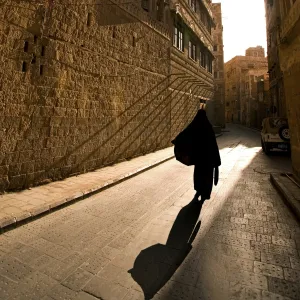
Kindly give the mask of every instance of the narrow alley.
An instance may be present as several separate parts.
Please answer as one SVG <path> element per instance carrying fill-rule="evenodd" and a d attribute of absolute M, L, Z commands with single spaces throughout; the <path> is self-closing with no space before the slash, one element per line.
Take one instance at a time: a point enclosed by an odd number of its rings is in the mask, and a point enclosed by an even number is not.
<path fill-rule="evenodd" d="M 193 168 L 185 166 L 173 159 L 97 194 L 19 227 L 3 233 L 0 237 L 0 299 L 57 300 L 63 299 L 90 300 L 102 299 L 109 300 L 168 299 L 211 299 L 230 300 L 241 299 L 300 299 L 300 226 L 271 184 L 269 178 L 270 172 L 289 172 L 291 167 L 287 156 L 275 154 L 268 157 L 261 151 L 259 133 L 236 125 L 229 125 L 228 130 L 218 140 L 222 160 L 219 185 L 213 189 L 212 197 L 201 206 L 191 202 L 194 195 L 192 178 Z"/>

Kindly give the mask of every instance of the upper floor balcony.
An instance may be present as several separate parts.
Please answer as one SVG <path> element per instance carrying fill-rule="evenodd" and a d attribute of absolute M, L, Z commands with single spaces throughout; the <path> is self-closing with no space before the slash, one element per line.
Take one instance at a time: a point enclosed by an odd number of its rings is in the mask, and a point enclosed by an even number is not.
<path fill-rule="evenodd" d="M 286 16 L 285 17 L 283 21 L 282 19 L 281 30 L 281 41 L 283 42 L 288 39 L 292 39 L 297 35 L 299 34 L 300 30 L 300 0 L 297 0 L 293 5 Z"/>
<path fill-rule="evenodd" d="M 212 53 L 213 51 L 213 44 L 212 35 L 198 17 L 196 13 L 190 8 L 187 1 L 183 0 L 171 0 L 170 3 L 170 9 L 177 15 L 179 15 L 184 22 L 195 34 L 201 41 L 208 50 Z"/>

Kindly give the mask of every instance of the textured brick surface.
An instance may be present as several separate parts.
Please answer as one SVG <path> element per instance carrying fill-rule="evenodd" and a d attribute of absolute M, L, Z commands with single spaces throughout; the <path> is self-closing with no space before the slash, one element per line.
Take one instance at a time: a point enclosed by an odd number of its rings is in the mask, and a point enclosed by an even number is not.
<path fill-rule="evenodd" d="M 6 207 L 6 213 L 1 211 L 0 216 L 0 229 L 27 218 L 38 215 L 44 212 L 73 200 L 79 199 L 82 195 L 87 195 L 91 192 L 103 189 L 109 185 L 119 181 L 170 158 L 174 155 L 173 146 L 141 157 L 132 159 L 130 162 L 123 162 L 119 164 L 97 170 L 96 171 L 74 177 L 71 177 L 59 182 L 50 183 L 46 186 L 35 187 L 30 190 L 26 190 L 16 193 L 0 195 L 0 207 Z M 56 239 L 63 234 L 56 232 L 54 236 Z M 32 198 L 41 199 L 45 199 L 42 201 L 31 201 Z M 96 215 L 97 208 L 92 212 Z M 84 237 L 88 233 L 84 231 Z M 49 192 L 51 195 L 49 198 Z"/>
<path fill-rule="evenodd" d="M 213 76 L 197 62 L 188 58 L 188 38 L 184 39 L 185 47 L 184 52 L 173 49 L 171 35 L 173 24 L 169 6 L 159 5 L 163 15 L 161 21 L 154 6 L 147 13 L 138 1 L 116 1 L 115 5 L 106 0 L 96 3 L 85 3 L 75 0 L 69 5 L 59 0 L 55 1 L 35 2 L 8 0 L 1 7 L 1 55 L 0 116 L 1 132 L 0 191 L 21 189 L 53 180 L 58 180 L 75 174 L 79 174 L 170 146 L 171 136 L 178 133 L 194 114 L 200 99 L 212 99 Z M 186 24 L 193 23 L 196 28 L 193 34 L 199 47 L 205 45 L 207 58 L 212 49 L 212 36 L 200 20 L 200 13 L 192 16 L 192 11 L 182 10 Z M 201 10 L 207 20 L 212 19 L 202 4 Z M 37 204 L 41 199 L 31 199 L 27 205 Z M 190 31 L 186 30 L 185 36 L 191 35 Z"/>
<path fill-rule="evenodd" d="M 280 169 L 289 169 L 288 157 L 281 156 L 268 158 L 260 151 L 258 134 L 232 126 L 231 132 L 218 139 L 222 160 L 219 185 L 214 187 L 211 199 L 202 206 L 190 203 L 194 195 L 192 180 L 192 168 L 186 167 L 173 160 L 167 162 L 91 197 L 0 235 L 0 297 L 4 299 L 32 299 L 53 299 L 92 300 L 99 299 L 138 300 L 147 298 L 172 300 L 177 299 L 248 300 L 252 299 L 265 300 L 298 300 L 299 291 L 299 254 L 296 241 L 299 231 L 299 225 L 295 225 L 294 218 L 268 180 L 268 174 L 254 172 L 257 166 Z M 281 222 L 275 219 L 264 221 L 267 216 L 280 216 Z M 236 220 L 247 220 L 255 223 L 250 225 Z M 276 234 L 276 227 L 283 235 Z"/>

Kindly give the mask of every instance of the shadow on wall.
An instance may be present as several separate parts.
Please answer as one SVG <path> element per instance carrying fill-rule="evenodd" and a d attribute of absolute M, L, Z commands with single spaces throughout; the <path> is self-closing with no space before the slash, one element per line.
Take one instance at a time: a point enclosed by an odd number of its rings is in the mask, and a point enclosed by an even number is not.
<path fill-rule="evenodd" d="M 69 64 L 55 57 L 51 57 L 53 45 L 49 44 L 49 52 L 44 50 L 50 40 L 63 39 L 58 45 L 63 45 L 64 35 L 58 30 L 52 31 L 54 22 L 58 16 L 65 15 L 73 19 L 71 11 L 61 9 L 64 5 L 51 1 L 51 10 L 40 10 L 32 28 L 27 30 L 35 35 L 31 42 L 35 50 L 39 49 L 49 64 L 47 68 L 56 74 L 50 78 L 54 81 L 55 89 L 37 86 L 35 98 L 30 99 L 30 106 L 26 107 L 26 117 L 22 118 L 21 132 L 24 138 L 18 141 L 17 147 L 23 153 L 17 157 L 12 156 L 14 149 L 7 150 L 7 161 L 12 160 L 9 170 L 4 173 L 3 183 L 0 179 L 0 190 L 14 190 L 45 183 L 90 171 L 170 146 L 172 135 L 177 135 L 192 119 L 197 110 L 197 100 L 191 97 L 207 87 L 194 77 L 182 73 L 172 74 L 161 71 L 158 76 L 142 71 L 138 63 L 131 65 L 116 60 L 109 60 L 109 70 L 107 74 L 101 69 L 82 70 L 80 65 Z M 83 11 L 89 16 L 79 25 L 85 28 L 91 26 L 95 23 L 106 28 L 112 35 L 112 41 L 116 38 L 122 44 L 118 38 L 118 29 L 116 25 L 139 22 L 109 0 L 99 1 L 99 7 L 106 7 L 108 11 L 98 9 L 98 2 Z M 93 49 L 88 49 L 89 45 L 80 45 L 79 49 L 70 44 L 70 48 L 75 49 L 79 59 L 92 60 Z M 70 74 L 74 75 L 71 86 L 76 83 L 76 93 L 56 80 L 61 68 L 65 71 L 60 82 L 67 81 L 67 70 L 71 70 Z M 156 52 L 156 62 L 166 65 L 167 50 L 163 56 L 160 50 Z M 145 77 L 145 88 L 141 89 L 135 86 L 137 82 L 134 77 Z M 120 64 L 131 73 L 120 75 L 115 67 Z M 38 76 L 41 86 L 47 85 L 49 75 Z M 139 54 L 139 44 L 128 48 L 130 53 Z M 139 36 L 131 36 L 135 42 L 143 36 L 143 28 L 138 28 Z M 82 71 L 89 80 L 80 82 Z M 79 92 L 78 87 L 85 82 L 86 88 Z M 118 89 L 125 90 L 123 98 L 118 93 Z M 102 67 L 103 61 L 98 59 L 96 66 Z M 39 24 L 44 21 L 43 32 L 34 32 L 42 29 Z M 121 0 L 127 5 L 132 6 L 131 1 Z M 38 57 L 38 53 L 33 53 L 28 50 L 28 54 Z M 36 85 L 36 78 L 32 76 L 32 85 Z M 104 91 L 94 88 L 99 85 Z M 109 85 L 111 81 L 114 85 L 112 89 Z M 115 70 L 116 74 L 112 74 L 110 70 Z M 132 73 L 132 66 L 137 68 Z M 12 117 L 13 124 L 18 124 Z M 14 140 L 7 136 L 7 141 Z M 141 45 L 146 40 L 141 39 Z M 112 14 L 116 17 L 109 19 Z M 60 51 L 66 48 L 60 47 Z"/>
<path fill-rule="evenodd" d="M 143 95 L 116 115 L 112 119 L 97 130 L 91 132 L 89 127 L 89 137 L 85 139 L 81 139 L 77 146 L 69 148 L 67 152 L 52 164 L 47 166 L 45 172 L 37 181 L 42 181 L 44 176 L 53 179 L 60 179 L 69 176 L 93 170 L 96 168 L 102 167 L 167 147 L 171 139 L 171 127 L 176 134 L 181 130 L 190 122 L 197 110 L 197 105 L 192 101 L 187 101 L 188 105 L 180 106 L 180 101 L 184 99 L 186 95 L 180 92 L 189 90 L 193 93 L 198 93 L 200 84 L 194 77 L 181 73 L 167 76 Z M 104 26 L 117 25 L 137 22 L 137 19 L 126 11 L 130 11 L 135 14 L 149 16 L 134 3 L 126 0 L 120 1 L 117 4 L 109 0 L 97 2 L 95 7 L 91 8 L 92 13 L 88 14 L 88 23 L 96 22 L 100 26 Z M 184 121 L 182 117 L 183 113 L 187 116 Z M 101 6 L 102 9 L 96 9 Z"/>
<path fill-rule="evenodd" d="M 143 291 L 145 299 L 152 299 L 155 294 L 166 284 L 189 253 L 192 248 L 192 243 L 196 236 L 200 228 L 201 222 L 197 222 L 201 212 L 202 204 L 201 202 L 194 202 L 192 201 L 180 210 L 169 234 L 166 245 L 158 244 L 152 246 L 141 251 L 135 260 L 133 268 L 129 272 L 134 280 L 139 284 Z"/>
<path fill-rule="evenodd" d="M 130 158 L 163 148 L 169 145 L 170 137 L 170 129 L 171 123 L 177 123 L 175 130 L 177 133 L 188 124 L 192 119 L 197 110 L 197 106 L 191 101 L 188 108 L 188 115 L 187 120 L 184 124 L 180 122 L 182 113 L 187 109 L 186 105 L 179 106 L 180 102 L 186 95 L 179 93 L 189 87 L 194 92 L 199 91 L 199 86 L 192 81 L 188 76 L 178 76 L 174 79 L 170 80 L 171 76 L 168 76 L 154 87 L 133 103 L 117 116 L 81 143 L 74 148 L 71 148 L 66 154 L 51 165 L 47 167 L 48 171 L 45 171 L 54 179 L 58 179 L 55 170 L 59 169 L 59 176 L 64 177 L 78 173 L 88 171 L 101 166 L 106 166 L 126 158 Z M 84 151 L 86 155 L 80 159 L 76 158 L 76 164 L 67 169 L 63 166 L 69 166 L 74 157 Z M 148 111 L 154 100 L 159 99 L 156 106 L 145 116 L 144 111 Z M 168 87 L 176 82 L 176 90 L 169 91 Z M 168 120 L 171 110 L 177 112 L 172 115 L 172 120 Z M 107 151 L 112 144 L 116 145 L 111 151 Z M 155 141 L 152 140 L 155 133 Z M 175 102 L 171 104 L 175 97 Z M 132 123 L 137 124 L 132 127 Z M 128 143 L 129 138 L 132 142 Z M 151 139 L 151 145 L 148 144 Z"/>

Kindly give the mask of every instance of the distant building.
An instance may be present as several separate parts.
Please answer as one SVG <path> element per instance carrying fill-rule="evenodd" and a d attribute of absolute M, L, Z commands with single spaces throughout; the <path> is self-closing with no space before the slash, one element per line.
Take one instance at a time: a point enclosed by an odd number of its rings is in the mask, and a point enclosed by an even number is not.
<path fill-rule="evenodd" d="M 249 126 L 253 126 L 253 121 L 254 117 L 251 117 L 252 114 L 253 104 L 257 96 L 257 77 L 267 73 L 267 59 L 264 55 L 264 49 L 259 45 L 258 47 L 246 49 L 246 56 L 236 56 L 225 64 L 225 106 L 226 122 L 234 122 L 243 124 Z"/>
<path fill-rule="evenodd" d="M 255 47 L 251 47 L 246 50 L 246 56 L 257 57 L 263 57 L 264 59 L 265 55 L 265 50 L 262 46 L 259 46 Z"/>
<path fill-rule="evenodd" d="M 289 124 L 291 137 L 291 146 L 293 169 L 295 177 L 300 181 L 300 90 L 300 83 L 299 85 L 300 72 L 300 0 L 265 0 L 268 46 L 269 66 L 271 99 L 275 107 L 274 111 L 279 116 L 287 116 Z"/>
<path fill-rule="evenodd" d="M 207 102 L 207 113 L 210 120 L 214 125 L 224 127 L 225 125 L 225 92 L 224 69 L 224 61 L 223 38 L 223 33 L 222 16 L 221 3 L 214 3 L 212 7 L 214 17 L 215 25 L 212 31 L 213 41 L 213 53 L 215 58 L 213 63 L 214 79 L 214 95 L 211 101 Z"/>

